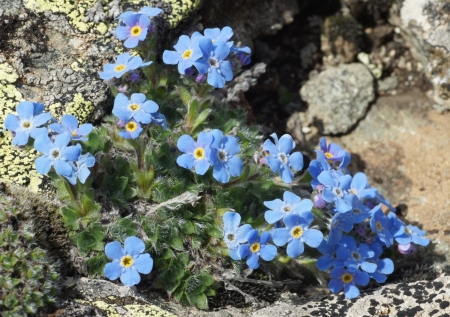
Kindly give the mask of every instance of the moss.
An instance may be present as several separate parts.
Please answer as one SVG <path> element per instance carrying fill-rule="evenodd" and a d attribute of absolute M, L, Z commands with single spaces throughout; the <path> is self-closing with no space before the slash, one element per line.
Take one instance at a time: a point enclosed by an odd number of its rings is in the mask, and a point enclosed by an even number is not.
<path fill-rule="evenodd" d="M 165 0 L 163 1 L 171 5 L 172 9 L 171 15 L 167 17 L 171 28 L 175 28 L 178 24 L 180 22 L 185 18 L 193 11 L 198 8 L 201 3 L 201 0 Z"/>

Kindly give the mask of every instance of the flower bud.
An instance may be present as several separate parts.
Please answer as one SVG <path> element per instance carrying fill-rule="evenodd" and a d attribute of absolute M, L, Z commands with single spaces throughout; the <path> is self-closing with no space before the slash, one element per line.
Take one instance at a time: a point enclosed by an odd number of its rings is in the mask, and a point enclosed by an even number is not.
<path fill-rule="evenodd" d="M 316 194 L 318 195 L 315 195 L 313 200 L 314 206 L 320 209 L 325 207 L 326 205 L 326 201 L 322 198 L 321 194 Z"/>
<path fill-rule="evenodd" d="M 200 74 L 196 76 L 195 80 L 197 83 L 201 83 L 205 81 L 207 77 L 205 76 L 207 75 L 201 74 Z"/>

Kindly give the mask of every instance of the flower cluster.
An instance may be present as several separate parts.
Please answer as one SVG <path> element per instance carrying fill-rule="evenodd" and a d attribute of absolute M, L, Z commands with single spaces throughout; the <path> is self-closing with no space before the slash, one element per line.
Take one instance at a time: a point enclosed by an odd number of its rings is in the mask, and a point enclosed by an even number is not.
<path fill-rule="evenodd" d="M 241 158 L 236 156 L 240 151 L 240 147 L 237 138 L 229 135 L 225 136 L 220 130 L 215 129 L 211 131 L 199 133 L 197 142 L 190 136 L 186 134 L 180 137 L 177 143 L 178 150 L 185 153 L 178 157 L 177 162 L 178 165 L 187 169 L 195 168 L 195 174 L 204 175 L 211 165 L 213 167 L 213 177 L 218 181 L 222 183 L 227 183 L 231 176 L 236 177 L 241 175 L 243 163 Z"/>
<path fill-rule="evenodd" d="M 359 290 L 356 285 L 366 286 L 371 278 L 379 282 L 385 282 L 387 274 L 393 273 L 394 265 L 391 259 L 380 259 L 384 247 L 391 247 L 396 240 L 400 252 L 405 254 L 413 252 L 416 244 L 424 246 L 428 244 L 429 240 L 423 237 L 426 233 L 413 226 L 406 226 L 392 211 L 386 216 L 381 209 L 382 203 L 392 210 L 395 210 L 385 198 L 376 189 L 369 186 L 367 177 L 363 172 L 356 173 L 353 177 L 348 173 L 346 168 L 350 162 L 350 154 L 335 144 L 328 144 L 323 137 L 320 141 L 320 149 L 317 153 L 317 159 L 312 161 L 309 166 L 309 172 L 312 177 L 313 199 L 315 208 L 332 215 L 328 236 L 317 249 L 324 255 L 317 260 L 317 265 L 320 270 L 327 270 L 334 267 L 330 273 L 332 279 L 329 286 L 332 291 L 337 293 L 343 289 L 347 298 L 353 298 L 359 295 Z"/>
<path fill-rule="evenodd" d="M 196 79 L 197 82 L 203 82 L 206 78 L 208 84 L 216 88 L 223 88 L 226 82 L 232 80 L 234 76 L 233 70 L 250 63 L 249 55 L 252 51 L 247 47 L 240 48 L 234 45 L 234 42 L 230 40 L 233 35 L 233 30 L 229 27 L 224 27 L 221 31 L 219 28 L 209 29 L 205 29 L 204 35 L 196 31 L 191 37 L 182 34 L 174 47 L 175 51 L 166 50 L 163 54 L 163 62 L 170 65 L 178 65 L 178 70 L 181 75 L 193 75 L 197 72 Z"/>
<path fill-rule="evenodd" d="M 141 124 L 149 124 L 154 123 L 161 126 L 164 130 L 166 127 L 166 120 L 164 116 L 158 112 L 159 107 L 153 100 L 147 100 L 145 95 L 141 93 L 135 93 L 131 95 L 130 99 L 120 92 L 115 98 L 114 105 L 112 112 L 119 119 L 118 123 L 118 127 L 124 130 L 118 133 L 122 138 L 129 139 L 134 139 L 138 137 L 143 130 Z"/>
<path fill-rule="evenodd" d="M 18 115 L 8 114 L 5 120 L 5 129 L 9 129 L 14 137 L 12 145 L 23 146 L 27 144 L 30 136 L 34 139 L 34 148 L 43 155 L 35 159 L 35 166 L 38 173 L 45 175 L 50 171 L 52 166 L 58 175 L 63 176 L 72 184 L 75 185 L 78 178 L 82 184 L 85 182 L 90 173 L 89 168 L 95 166 L 95 158 L 89 153 L 81 155 L 82 150 L 80 144 L 70 145 L 73 142 L 87 140 L 86 136 L 92 131 L 93 127 L 91 124 L 84 124 L 78 127 L 78 120 L 73 115 L 67 114 L 63 116 L 60 125 L 48 112 L 43 112 L 44 108 L 42 103 L 25 101 L 18 104 L 17 109 Z M 53 122 L 46 127 L 42 127 L 49 122 Z"/>

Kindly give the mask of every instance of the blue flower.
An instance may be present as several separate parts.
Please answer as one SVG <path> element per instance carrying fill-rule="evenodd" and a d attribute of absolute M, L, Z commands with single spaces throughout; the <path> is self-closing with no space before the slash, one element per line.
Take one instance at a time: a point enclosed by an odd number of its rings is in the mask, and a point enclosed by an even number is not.
<path fill-rule="evenodd" d="M 94 166 L 95 164 L 95 158 L 89 153 L 84 154 L 79 156 L 77 161 L 73 162 L 69 162 L 69 163 L 72 167 L 72 175 L 68 176 L 65 176 L 72 185 L 76 184 L 77 177 L 79 179 L 82 184 L 84 184 L 87 178 L 90 174 L 90 172 L 89 168 Z"/>
<path fill-rule="evenodd" d="M 247 238 L 248 234 L 254 229 L 249 224 L 245 224 L 239 227 L 241 217 L 238 213 L 234 212 L 226 212 L 223 217 L 224 225 L 223 233 L 224 232 L 223 238 L 228 247 L 230 251 L 230 257 L 235 260 L 239 260 L 240 258 L 238 253 L 238 249 L 239 245 L 248 241 Z"/>
<path fill-rule="evenodd" d="M 400 235 L 395 235 L 395 240 L 400 244 L 408 244 L 412 242 L 412 243 L 423 246 L 427 246 L 429 244 L 430 240 L 424 237 L 426 233 L 425 231 L 421 230 L 416 226 L 409 225 L 404 229 L 404 233 Z"/>
<path fill-rule="evenodd" d="M 347 203 L 344 197 L 348 192 L 349 187 L 352 179 L 350 175 L 346 175 L 340 176 L 338 174 L 334 174 L 330 171 L 324 171 L 318 176 L 318 180 L 325 186 L 322 193 L 322 198 L 326 201 L 330 203 L 335 203 L 336 209 L 340 212 L 346 212 L 352 210 L 352 205 Z"/>
<path fill-rule="evenodd" d="M 387 247 L 393 246 L 393 236 L 388 227 L 389 223 L 388 219 L 381 210 L 381 206 L 377 205 L 372 211 L 372 217 L 370 220 L 370 224 L 372 231 L 378 235 L 380 241 L 384 242 Z"/>
<path fill-rule="evenodd" d="M 49 172 L 52 166 L 54 167 L 57 174 L 63 176 L 71 176 L 73 172 L 73 168 L 69 162 L 77 161 L 81 153 L 81 147 L 78 143 L 76 146 L 67 146 L 71 139 L 70 133 L 64 133 L 56 136 L 55 140 L 53 143 L 48 136 L 44 134 L 38 136 L 35 140 L 34 145 L 35 149 L 45 155 L 38 157 L 35 161 L 36 170 L 41 174 L 45 175 Z"/>
<path fill-rule="evenodd" d="M 345 197 L 345 200 L 347 204 L 352 206 L 351 214 L 352 213 L 353 214 L 355 223 L 356 224 L 360 223 L 367 219 L 367 218 L 371 216 L 371 209 L 363 203 L 364 202 L 355 195 L 351 194 L 350 194 Z"/>
<path fill-rule="evenodd" d="M 163 130 L 166 130 L 167 128 L 167 124 L 166 119 L 164 115 L 158 112 L 154 112 L 156 113 L 151 113 L 153 123 L 158 125 L 162 127 Z"/>
<path fill-rule="evenodd" d="M 337 257 L 337 250 L 340 246 L 341 245 L 337 243 L 335 244 L 330 244 L 328 243 L 329 239 L 324 239 L 321 243 L 317 248 L 318 251 L 324 255 L 318 259 L 316 263 L 316 265 L 319 269 L 323 271 L 327 270 L 333 266 L 344 266 L 344 262 L 339 260 Z"/>
<path fill-rule="evenodd" d="M 379 283 L 384 283 L 388 277 L 385 275 L 391 274 L 394 270 L 394 264 L 392 260 L 388 258 L 380 259 L 379 258 L 383 252 L 383 246 L 379 243 L 375 242 L 370 245 L 370 248 L 375 252 L 374 256 L 369 260 L 377 265 L 376 271 L 368 275 Z"/>
<path fill-rule="evenodd" d="M 374 188 L 370 188 L 369 184 L 368 183 L 366 174 L 365 174 L 361 172 L 357 172 L 353 177 L 350 186 L 349 192 L 357 196 L 361 199 L 372 199 L 376 197 L 378 193 L 378 190 Z"/>
<path fill-rule="evenodd" d="M 136 15 L 136 14 L 140 15 L 143 14 L 151 18 L 152 17 L 156 16 L 162 12 L 164 11 L 158 8 L 155 8 L 147 6 L 145 6 L 141 8 L 139 12 L 133 12 L 131 11 L 125 12 L 119 15 L 116 19 L 120 20 L 123 19 L 127 18 L 129 16 Z"/>
<path fill-rule="evenodd" d="M 233 36 L 233 32 L 231 28 L 227 26 L 226 26 L 221 30 L 218 28 L 208 28 L 204 30 L 204 36 L 210 39 L 215 46 L 217 44 L 215 43 L 220 41 L 226 43 L 230 46 L 234 43 L 232 42 L 228 42 L 231 38 Z"/>
<path fill-rule="evenodd" d="M 163 54 L 163 62 L 167 64 L 174 65 L 178 64 L 178 70 L 180 74 L 185 74 L 185 71 L 192 66 L 195 66 L 200 73 L 206 73 L 208 67 L 205 61 L 199 60 L 203 55 L 203 54 L 199 47 L 197 40 L 193 40 L 185 35 L 181 35 L 177 43 L 174 47 L 176 51 L 171 51 L 165 50 Z"/>
<path fill-rule="evenodd" d="M 339 243 L 342 237 L 342 232 L 348 232 L 353 229 L 353 225 L 355 222 L 355 218 L 351 212 L 347 212 L 343 213 L 337 212 L 333 217 L 331 222 L 329 234 L 328 239 L 328 243 L 332 245 Z"/>
<path fill-rule="evenodd" d="M 323 239 L 323 235 L 319 230 L 313 229 L 308 229 L 314 218 L 313 214 L 310 212 L 304 212 L 300 214 L 292 214 L 284 217 L 283 221 L 287 228 L 283 228 L 273 229 L 272 236 L 274 243 L 278 246 L 282 246 L 288 243 L 286 251 L 291 258 L 295 258 L 304 252 L 304 242 L 311 247 L 315 248 L 319 246 Z"/>
<path fill-rule="evenodd" d="M 337 293 L 344 289 L 345 297 L 350 299 L 358 297 L 360 293 L 359 288 L 355 285 L 359 285 L 363 286 L 367 285 L 370 279 L 368 274 L 355 269 L 346 269 L 343 267 L 336 267 L 330 271 L 330 275 L 332 279 L 329 283 L 329 288 L 333 293 Z"/>
<path fill-rule="evenodd" d="M 125 123 L 124 124 L 124 131 L 122 131 L 118 132 L 119 136 L 126 139 L 133 138 L 131 139 L 136 139 L 140 134 L 143 130 L 139 122 L 137 122 L 133 119 L 131 119 L 131 120 Z"/>
<path fill-rule="evenodd" d="M 23 101 L 18 104 L 16 109 L 18 116 L 12 114 L 8 114 L 4 122 L 4 127 L 12 132 L 14 136 L 12 143 L 14 145 L 21 146 L 26 145 L 30 136 L 35 139 L 38 136 L 43 134 L 47 136 L 48 130 L 47 128 L 38 128 L 53 118 L 49 113 L 42 113 L 45 105 L 38 103 L 34 103 L 27 101 Z"/>
<path fill-rule="evenodd" d="M 285 191 L 283 195 L 284 201 L 277 199 L 270 201 L 265 201 L 263 204 L 271 210 L 265 211 L 265 219 L 270 225 L 282 219 L 288 215 L 295 213 L 296 214 L 300 214 L 304 212 L 311 212 L 313 205 L 312 201 L 309 199 L 302 199 L 298 196 L 289 191 Z"/>
<path fill-rule="evenodd" d="M 99 73 L 100 78 L 105 80 L 109 80 L 113 78 L 120 78 L 124 74 L 129 71 L 137 69 L 149 65 L 153 62 L 151 61 L 143 63 L 142 58 L 138 56 L 130 56 L 130 53 L 127 52 L 118 56 L 115 64 L 108 64 L 104 65 L 104 71 Z"/>
<path fill-rule="evenodd" d="M 113 261 L 107 264 L 104 269 L 104 273 L 107 278 L 111 280 L 116 280 L 119 276 L 122 283 L 127 286 L 132 286 L 138 284 L 141 280 L 139 273 L 146 274 L 150 273 L 153 267 L 153 260 L 148 253 L 142 253 L 146 249 L 144 244 L 138 237 L 127 237 L 125 240 L 123 249 L 120 242 L 116 241 L 108 243 L 105 247 L 105 252 L 108 258 L 112 259 Z"/>
<path fill-rule="evenodd" d="M 92 124 L 84 124 L 78 127 L 78 121 L 76 117 L 70 114 L 67 114 L 62 117 L 62 124 L 54 123 L 50 125 L 49 124 L 49 128 L 53 130 L 58 134 L 65 133 L 70 133 L 72 140 L 76 141 L 80 140 L 81 141 L 85 141 L 89 138 L 83 138 L 91 132 L 93 128 Z"/>
<path fill-rule="evenodd" d="M 327 161 L 323 153 L 319 151 L 318 150 L 317 155 L 318 156 L 316 160 L 312 160 L 308 168 L 308 171 L 312 178 L 311 185 L 313 189 L 317 189 L 316 188 L 320 183 L 317 178 L 323 171 L 327 171 L 331 170 L 331 167 Z"/>
<path fill-rule="evenodd" d="M 278 141 L 277 135 L 274 133 L 270 135 L 273 139 L 275 143 L 269 140 L 266 140 L 263 147 L 264 150 L 269 152 L 269 156 L 266 159 L 268 164 L 272 171 L 276 173 L 280 172 L 283 182 L 287 183 L 291 183 L 293 179 L 294 175 L 292 170 L 297 171 L 301 170 L 303 167 L 303 155 L 299 152 L 295 152 L 291 154 L 290 153 L 295 146 L 295 142 L 291 136 L 287 134 L 283 135 Z"/>
<path fill-rule="evenodd" d="M 345 266 L 349 268 L 359 269 L 360 268 L 365 271 L 369 273 L 374 273 L 377 267 L 376 264 L 367 261 L 376 254 L 367 244 L 361 243 L 358 247 L 354 238 L 350 236 L 344 236 L 340 242 L 340 246 L 337 251 L 337 255 L 340 260 L 344 261 Z"/>
<path fill-rule="evenodd" d="M 240 148 L 236 138 L 228 135 L 224 137 L 223 133 L 219 130 L 216 129 L 211 131 L 214 138 L 211 148 L 210 161 L 214 168 L 213 173 L 213 177 L 218 181 L 222 183 L 227 183 L 231 176 L 237 177 L 242 173 L 242 159 L 235 155 L 240 152 Z"/>
<path fill-rule="evenodd" d="M 349 153 L 341 148 L 338 144 L 331 143 L 327 145 L 326 140 L 323 136 L 320 140 L 320 151 L 322 151 L 330 164 L 338 163 L 338 167 L 342 169 L 347 167 L 351 161 L 351 157 Z"/>
<path fill-rule="evenodd" d="M 204 38 L 199 41 L 199 46 L 203 54 L 203 59 L 206 63 L 207 67 L 206 71 L 198 71 L 203 74 L 208 73 L 207 81 L 210 85 L 216 88 L 220 88 L 224 87 L 226 81 L 229 81 L 233 79 L 233 75 L 232 66 L 229 61 L 225 60 L 230 53 L 230 49 L 227 44 L 219 40 L 214 46 L 212 42 L 209 38 Z"/>
<path fill-rule="evenodd" d="M 147 35 L 148 30 L 151 25 L 149 17 L 143 14 L 129 14 L 124 17 L 122 17 L 120 25 L 117 28 L 115 33 L 116 37 L 120 40 L 125 40 L 124 45 L 127 48 L 134 48 L 138 45 L 139 41 L 144 41 Z"/>
<path fill-rule="evenodd" d="M 211 145 L 214 139 L 213 134 L 205 132 L 201 132 L 198 136 L 198 140 L 199 141 L 195 142 L 192 137 L 186 134 L 180 137 L 177 143 L 177 146 L 180 151 L 185 153 L 177 158 L 177 164 L 182 167 L 189 169 L 195 166 L 195 172 L 200 175 L 204 175 L 209 168 L 211 164 L 209 160 L 211 149 Z"/>
<path fill-rule="evenodd" d="M 246 262 L 249 267 L 254 270 L 259 267 L 259 259 L 260 257 L 266 261 L 270 261 L 274 259 L 277 253 L 277 249 L 275 246 L 267 244 L 271 238 L 271 234 L 268 232 L 262 232 L 260 236 L 258 234 L 258 230 L 252 230 L 248 235 L 248 244 L 241 244 L 238 249 L 239 259 L 243 259 L 248 257 Z"/>
<path fill-rule="evenodd" d="M 122 121 L 126 122 L 132 119 L 140 123 L 147 124 L 152 121 L 152 113 L 156 113 L 158 111 L 159 107 L 155 102 L 150 100 L 146 100 L 146 96 L 141 93 L 136 93 L 132 94 L 129 100 L 124 94 L 120 93 L 116 96 L 112 113 L 116 116 Z"/>

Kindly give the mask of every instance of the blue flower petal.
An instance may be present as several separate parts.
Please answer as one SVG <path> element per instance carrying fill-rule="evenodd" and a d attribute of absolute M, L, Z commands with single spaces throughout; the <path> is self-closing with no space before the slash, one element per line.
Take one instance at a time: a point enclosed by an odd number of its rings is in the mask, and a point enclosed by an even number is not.
<path fill-rule="evenodd" d="M 120 260 L 125 254 L 125 253 L 120 242 L 116 241 L 115 241 L 107 244 L 106 243 L 105 249 L 105 253 L 107 257 L 113 260 Z"/>
<path fill-rule="evenodd" d="M 261 258 L 265 260 L 266 261 L 270 261 L 274 259 L 277 254 L 277 249 L 275 246 L 266 244 L 264 245 L 262 245 L 259 253 L 260 253 Z"/>
<path fill-rule="evenodd" d="M 174 47 L 178 53 L 179 52 L 182 53 L 191 48 L 191 40 L 188 36 L 184 35 L 181 35 L 176 45 L 174 45 Z"/>
<path fill-rule="evenodd" d="M 67 146 L 71 139 L 71 137 L 69 133 L 63 133 L 56 136 L 54 142 L 54 147 L 60 149 Z M 73 159 L 76 160 L 77 158 Z"/>
<path fill-rule="evenodd" d="M 35 139 L 36 138 L 41 135 L 48 135 L 48 129 L 44 127 L 40 128 L 32 128 L 30 131 L 30 136 Z"/>
<path fill-rule="evenodd" d="M 185 134 L 178 139 L 177 144 L 178 149 L 182 152 L 187 153 L 193 153 L 193 151 L 197 148 L 197 144 L 196 143 L 190 135 Z"/>
<path fill-rule="evenodd" d="M 216 88 L 223 88 L 225 84 L 225 79 L 221 76 L 219 74 L 216 68 L 211 68 L 207 79 L 208 84 Z"/>
<path fill-rule="evenodd" d="M 141 279 L 139 274 L 135 268 L 131 267 L 125 269 L 120 277 L 121 282 L 125 285 L 127 286 L 131 286 L 135 285 L 139 283 Z"/>
<path fill-rule="evenodd" d="M 76 117 L 70 114 L 67 114 L 63 116 L 61 121 L 63 125 L 66 125 L 69 130 L 73 131 L 77 129 L 78 127 L 78 121 Z"/>
<path fill-rule="evenodd" d="M 191 155 L 185 154 L 183 154 L 179 156 L 176 161 L 178 165 L 182 167 L 187 169 L 191 169 L 195 165 L 196 159 Z"/>
<path fill-rule="evenodd" d="M 61 176 L 68 176 L 72 175 L 73 171 L 72 166 L 67 162 L 62 159 L 58 159 L 54 161 L 54 167 L 57 174 Z"/>
<path fill-rule="evenodd" d="M 205 157 L 204 159 L 196 160 L 195 165 L 195 170 L 196 174 L 200 175 L 204 175 L 209 168 L 210 167 L 210 163 Z"/>
<path fill-rule="evenodd" d="M 15 132 L 20 126 L 20 121 L 18 117 L 18 116 L 12 114 L 8 114 L 4 122 L 4 127 L 9 130 Z"/>
<path fill-rule="evenodd" d="M 146 274 L 150 273 L 153 267 L 153 260 L 148 253 L 143 253 L 145 254 L 141 254 L 133 259 L 133 266 L 139 273 Z"/>
<path fill-rule="evenodd" d="M 272 231 L 272 238 L 274 243 L 278 246 L 282 246 L 292 239 L 292 237 L 289 230 L 285 228 L 277 228 Z"/>
<path fill-rule="evenodd" d="M 22 120 L 27 119 L 25 120 L 30 120 L 33 118 L 34 112 L 34 106 L 31 102 L 27 101 L 22 101 L 24 102 L 21 102 L 17 105 L 16 110 L 20 119 Z"/>
<path fill-rule="evenodd" d="M 346 298 L 350 299 L 358 297 L 360 294 L 359 288 L 354 285 L 349 283 L 348 283 L 344 285 L 344 293 Z"/>
<path fill-rule="evenodd" d="M 35 139 L 34 146 L 35 149 L 45 155 L 49 155 L 51 150 L 54 148 L 54 147 L 51 141 L 47 135 L 40 135 Z"/>
<path fill-rule="evenodd" d="M 45 156 L 41 156 L 35 159 L 35 165 L 37 172 L 43 175 L 46 175 L 50 170 L 53 162 L 49 157 Z"/>
<path fill-rule="evenodd" d="M 292 239 L 289 243 L 286 250 L 287 254 L 292 258 L 295 258 L 300 255 L 304 252 L 304 242 L 299 239 Z"/>
<path fill-rule="evenodd" d="M 243 166 L 243 162 L 241 158 L 236 156 L 232 156 L 228 161 L 228 169 L 231 175 L 235 177 L 237 177 L 241 175 Z"/>
<path fill-rule="evenodd" d="M 236 229 L 239 225 L 241 220 L 241 216 L 238 213 L 234 212 L 227 212 L 223 215 L 224 229 L 226 231 L 230 231 Z"/>
<path fill-rule="evenodd" d="M 93 125 L 91 124 L 86 124 L 88 123 L 81 125 L 77 130 L 77 134 L 82 135 L 80 136 L 85 136 L 89 134 L 92 130 L 93 129 Z"/>
<path fill-rule="evenodd" d="M 290 169 L 290 168 L 285 165 L 281 165 L 280 171 L 280 175 L 283 181 L 283 182 L 287 183 L 291 183 L 293 179 L 294 174 L 293 173 Z"/>
<path fill-rule="evenodd" d="M 266 221 L 270 224 L 272 224 L 282 219 L 285 213 L 283 211 L 279 210 L 269 210 L 265 212 L 264 216 Z"/>
<path fill-rule="evenodd" d="M 299 152 L 293 152 L 289 157 L 289 163 L 290 167 L 296 171 L 300 171 L 303 167 L 303 155 Z"/>
<path fill-rule="evenodd" d="M 277 173 L 279 172 L 282 165 L 280 161 L 277 157 L 269 156 L 267 156 L 266 159 L 267 163 L 272 171 L 275 173 Z"/>
<path fill-rule="evenodd" d="M 344 288 L 344 284 L 342 280 L 338 279 L 331 279 L 328 285 L 330 289 L 333 293 L 338 293 Z"/>
<path fill-rule="evenodd" d="M 27 144 L 29 138 L 29 134 L 26 132 L 22 130 L 18 130 L 20 131 L 17 131 L 15 136 L 12 142 L 12 145 L 22 146 Z"/>
<path fill-rule="evenodd" d="M 32 119 L 33 125 L 36 127 L 38 127 L 44 124 L 48 121 L 52 119 L 52 117 L 50 113 L 42 113 L 36 116 Z"/>
<path fill-rule="evenodd" d="M 246 262 L 249 267 L 250 268 L 254 270 L 258 268 L 259 266 L 259 255 L 256 253 L 251 253 Z"/>
<path fill-rule="evenodd" d="M 130 36 L 130 28 L 126 26 L 119 26 L 116 28 L 115 35 L 119 40 L 124 40 Z"/>
<path fill-rule="evenodd" d="M 279 148 L 280 152 L 282 152 L 286 154 L 288 154 L 292 151 L 295 146 L 295 142 L 291 136 L 287 134 L 284 134 L 279 140 Z"/>
<path fill-rule="evenodd" d="M 61 150 L 61 158 L 67 161 L 77 161 L 81 153 L 81 146 L 82 145 L 78 144 L 75 146 L 70 146 L 66 147 Z"/>
<path fill-rule="evenodd" d="M 166 64 L 173 65 L 177 64 L 180 60 L 181 57 L 179 52 L 165 50 L 163 54 L 163 62 Z"/>
<path fill-rule="evenodd" d="M 117 262 L 109 262 L 111 263 L 107 263 L 104 269 L 104 273 L 107 278 L 111 280 L 114 280 L 118 278 L 122 273 L 122 266 Z"/>
<path fill-rule="evenodd" d="M 142 253 L 145 249 L 145 245 L 143 241 L 136 237 L 131 237 L 125 238 L 124 245 L 124 249 L 127 255 L 136 256 Z"/>
<path fill-rule="evenodd" d="M 316 248 L 319 246 L 323 239 L 323 233 L 318 230 L 314 229 L 310 229 L 304 231 L 302 238 L 305 243 L 311 247 Z"/>
<path fill-rule="evenodd" d="M 137 46 L 139 42 L 139 38 L 134 36 L 131 36 L 127 38 L 127 39 L 123 44 L 125 47 L 130 49 L 133 48 L 137 47 Z M 130 69 L 134 69 L 138 68 L 138 66 L 133 68 L 130 67 Z M 141 63 L 139 64 L 142 64 L 142 60 Z"/>

